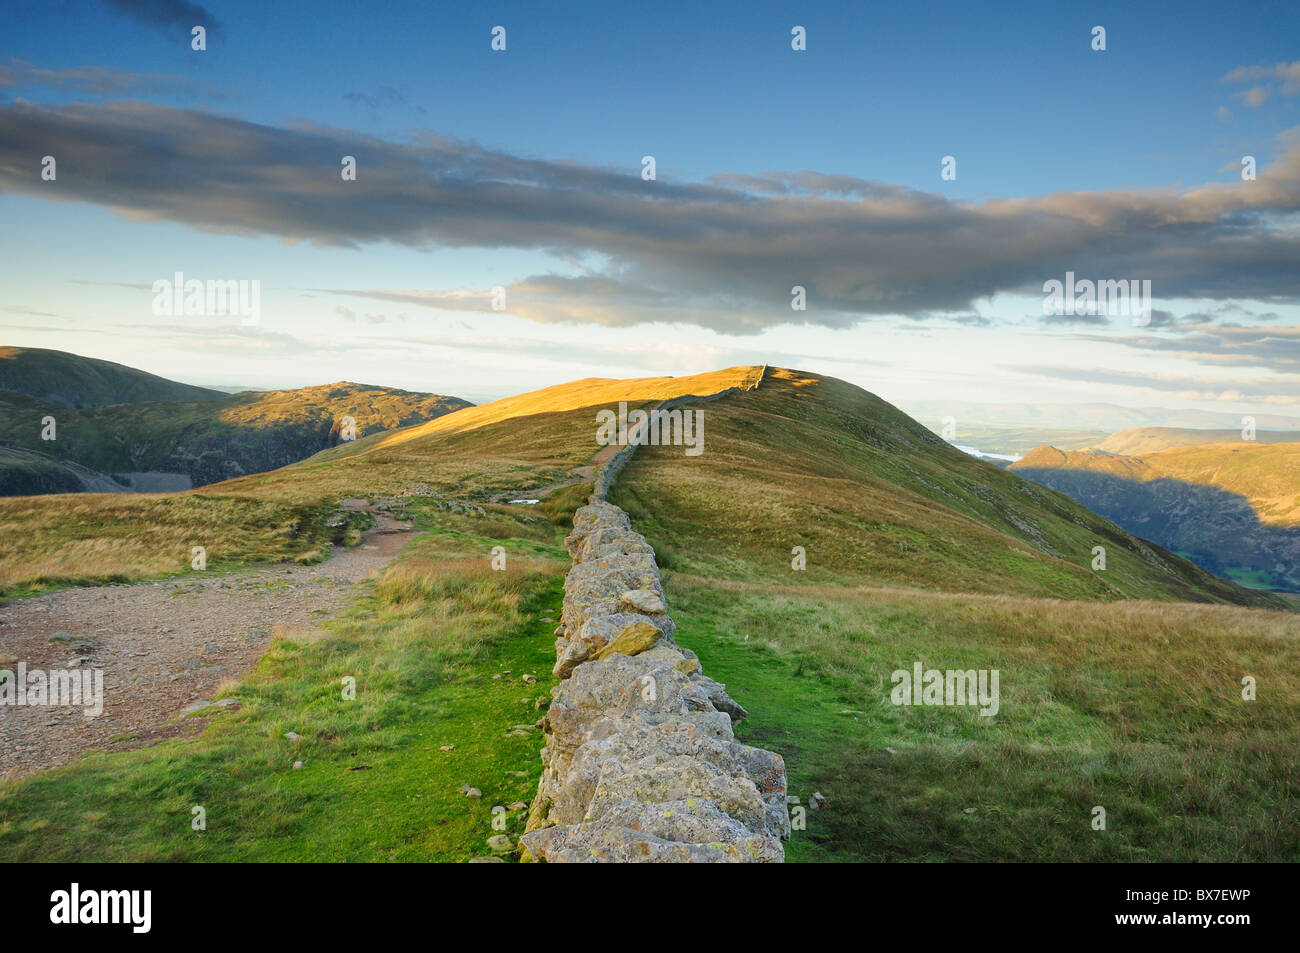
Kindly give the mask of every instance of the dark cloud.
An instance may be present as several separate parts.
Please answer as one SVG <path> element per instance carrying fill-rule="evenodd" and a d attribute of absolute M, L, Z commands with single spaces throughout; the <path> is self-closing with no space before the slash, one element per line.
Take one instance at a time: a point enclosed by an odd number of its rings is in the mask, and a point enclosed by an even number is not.
<path fill-rule="evenodd" d="M 1171 377 L 1099 368 L 1010 364 L 1002 366 L 1006 369 L 1049 378 L 1080 382 L 1142 388 L 1172 393 L 1186 399 L 1236 401 L 1283 404 L 1300 403 L 1300 379 L 1287 378 L 1243 385 L 1235 381 L 1210 380 L 1203 377 Z"/>
<path fill-rule="evenodd" d="M 203 25 L 209 33 L 218 33 L 221 28 L 219 22 L 201 5 L 183 0 L 102 0 L 107 6 L 142 24 L 167 31 L 183 29 L 187 35 L 192 26 Z"/>
<path fill-rule="evenodd" d="M 226 98 L 222 93 L 184 77 L 124 72 L 96 66 L 53 70 L 36 67 L 22 60 L 12 59 L 7 65 L 0 64 L 0 89 L 19 89 L 42 88 L 70 92 L 118 96 L 129 94 L 165 94 L 201 95 L 212 98 Z"/>
<path fill-rule="evenodd" d="M 352 247 L 373 243 L 547 251 L 576 262 L 598 255 L 602 268 L 580 276 L 536 275 L 508 285 L 508 311 L 537 320 L 626 325 L 649 321 L 689 322 L 735 333 L 791 322 L 847 327 L 871 315 L 969 314 L 976 302 L 1001 292 L 1041 294 L 1043 281 L 1071 272 L 1092 278 L 1150 279 L 1156 298 L 1293 300 L 1300 295 L 1300 231 L 1283 226 L 1300 208 L 1300 147 L 1260 170 L 1258 180 L 1172 191 L 1059 192 L 1042 197 L 969 203 L 862 180 L 806 172 L 719 177 L 708 183 L 645 182 L 638 167 L 614 169 L 521 157 L 431 135 L 398 142 L 322 127 L 275 128 L 214 114 L 134 102 L 46 107 L 19 101 L 0 106 L 0 190 L 103 205 L 140 220 L 179 221 L 204 230 Z M 351 294 L 442 308 L 489 311 L 488 289 L 467 292 L 378 289 Z M 39 157 L 47 152 L 59 157 L 58 186 L 39 180 Z M 341 181 L 340 159 L 357 156 L 358 181 Z M 807 311 L 791 310 L 791 288 L 806 288 Z"/>
<path fill-rule="evenodd" d="M 1103 314 L 1091 313 L 1062 314 L 1041 315 L 1039 319 L 1042 324 L 1050 326 L 1063 325 L 1085 325 L 1104 326 L 1110 323 L 1109 317 Z"/>
<path fill-rule="evenodd" d="M 1291 374 L 1300 373 L 1300 327 L 1253 327 L 1198 325 L 1186 334 L 1173 337 L 1147 334 L 1106 336 L 1080 335 L 1080 339 L 1106 342 L 1134 349 L 1211 366 L 1226 366 L 1268 369 Z"/>
<path fill-rule="evenodd" d="M 346 101 L 360 105 L 375 113 L 394 108 L 404 108 L 417 115 L 423 115 L 427 112 L 423 107 L 411 104 L 407 95 L 391 87 L 384 86 L 378 89 L 372 94 L 357 92 L 348 92 L 343 94 L 342 98 Z"/>

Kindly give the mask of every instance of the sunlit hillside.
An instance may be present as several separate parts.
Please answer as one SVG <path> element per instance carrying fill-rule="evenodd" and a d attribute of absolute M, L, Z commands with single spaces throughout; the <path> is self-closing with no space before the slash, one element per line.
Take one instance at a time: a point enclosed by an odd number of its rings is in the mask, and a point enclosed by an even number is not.
<path fill-rule="evenodd" d="M 1062 451 L 1052 447 L 1039 447 L 1012 466 L 1014 470 L 1056 469 L 1099 473 L 1141 482 L 1169 479 L 1195 485 L 1215 487 L 1248 500 L 1261 522 L 1282 525 L 1300 525 L 1300 443 L 1261 443 L 1238 439 L 1232 442 L 1177 447 L 1134 455 L 1097 451 Z"/>
<path fill-rule="evenodd" d="M 873 394 L 834 379 L 771 367 L 760 388 L 721 399 L 706 408 L 706 452 L 687 459 L 678 447 L 650 447 L 638 453 L 616 486 L 616 500 L 640 514 L 650 535 L 667 541 L 681 569 L 747 579 L 790 580 L 793 547 L 805 548 L 808 580 L 917 586 L 936 590 L 994 592 L 1090 599 L 1136 597 L 1222 601 L 1243 604 L 1281 605 L 1270 596 L 1249 593 L 1152 544 L 1136 538 L 1064 496 L 966 455 Z M 1094 547 L 1106 548 L 1106 570 L 1093 571 Z"/>
<path fill-rule="evenodd" d="M 1148 454 L 1176 447 L 1197 446 L 1209 444 L 1240 444 L 1243 439 L 1241 429 L 1207 429 L 1151 427 L 1122 430 L 1087 445 L 1094 449 L 1131 456 Z M 1300 441 L 1300 432 L 1289 430 L 1256 430 L 1253 440 L 1257 444 L 1290 443 Z M 1045 436 L 1038 444 L 1046 444 L 1063 449 L 1082 449 L 1083 445 L 1068 445 Z"/>

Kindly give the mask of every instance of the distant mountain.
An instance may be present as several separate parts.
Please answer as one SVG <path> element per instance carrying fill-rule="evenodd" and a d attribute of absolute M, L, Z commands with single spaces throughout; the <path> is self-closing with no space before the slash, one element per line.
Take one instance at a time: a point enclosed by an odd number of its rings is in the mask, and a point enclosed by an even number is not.
<path fill-rule="evenodd" d="M 420 423 L 472 405 L 460 398 L 347 382 L 288 390 L 224 394 L 170 381 L 117 365 L 53 351 L 26 352 L 14 358 L 19 384 L 53 394 L 65 403 L 20 391 L 0 391 L 0 495 L 69 492 L 174 491 L 285 466 L 348 440 Z M 161 394 L 198 392 L 203 399 L 170 400 L 147 399 Z M 131 396 L 133 401 L 72 406 L 72 402 Z M 45 418 L 55 419 L 54 440 L 43 439 Z M 39 382 L 38 371 L 69 376 Z"/>
<path fill-rule="evenodd" d="M 1236 442 L 1177 447 L 1131 456 L 1101 450 L 1063 451 L 1053 447 L 1037 447 L 1009 469 L 1063 493 L 1135 534 L 1179 552 L 1209 570 L 1247 584 L 1295 592 L 1300 590 L 1300 443 L 1250 443 L 1235 432 Z"/>
<path fill-rule="evenodd" d="M 1139 455 L 1179 447 L 1212 444 L 1227 444 L 1243 442 L 1241 428 L 1227 429 L 1205 429 L 1153 427 L 1126 430 L 1115 433 L 1104 440 L 1091 445 L 1098 450 L 1128 455 Z M 1265 444 L 1293 442 L 1300 442 L 1300 431 L 1280 431 L 1258 430 L 1254 438 L 1256 443 Z M 1077 449 L 1049 439 L 1042 442 L 1066 449 Z"/>
<path fill-rule="evenodd" d="M 927 426 L 939 431 L 945 417 L 953 417 L 960 437 L 963 430 L 978 428 L 1028 428 L 1054 430 L 1085 430 L 1111 433 L 1125 429 L 1149 427 L 1241 429 L 1241 414 L 1159 408 L 1133 408 L 1103 403 L 1064 404 L 1000 403 L 984 403 L 953 401 L 914 401 L 900 403 L 900 408 Z M 1273 430 L 1300 430 L 1300 418 L 1258 413 L 1254 415 L 1257 428 Z"/>
<path fill-rule="evenodd" d="M 958 427 L 951 442 L 961 448 L 972 447 L 977 448 L 981 455 L 1009 455 L 1018 457 L 1039 446 L 1048 445 L 1065 449 L 1080 449 L 1095 446 L 1109 436 L 1107 431 L 1021 428 L 968 427 Z M 940 421 L 926 422 L 931 430 L 942 435 L 943 429 Z"/>
<path fill-rule="evenodd" d="M 189 401 L 221 397 L 222 392 L 177 382 L 119 364 L 55 350 L 0 346 L 0 390 L 30 396 L 54 405 L 70 408 L 86 408 L 118 404 L 161 401 Z"/>

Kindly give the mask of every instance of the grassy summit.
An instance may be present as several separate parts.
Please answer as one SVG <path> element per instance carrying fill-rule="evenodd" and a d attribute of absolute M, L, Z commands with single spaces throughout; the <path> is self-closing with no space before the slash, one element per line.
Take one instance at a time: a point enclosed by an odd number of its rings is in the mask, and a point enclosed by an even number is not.
<path fill-rule="evenodd" d="M 699 458 L 686 458 L 678 447 L 643 448 L 620 479 L 614 501 L 630 509 L 641 531 L 668 544 L 675 569 L 745 580 L 789 580 L 793 546 L 806 549 L 809 581 L 903 585 L 928 589 L 1108 600 L 1137 597 L 1281 606 L 1274 598 L 1241 590 L 1182 559 L 1132 536 L 1069 499 L 962 453 L 887 403 L 852 384 L 795 371 L 771 368 L 760 388 L 706 405 L 706 450 Z M 1107 571 L 1092 571 L 1093 547 L 1106 547 Z"/>

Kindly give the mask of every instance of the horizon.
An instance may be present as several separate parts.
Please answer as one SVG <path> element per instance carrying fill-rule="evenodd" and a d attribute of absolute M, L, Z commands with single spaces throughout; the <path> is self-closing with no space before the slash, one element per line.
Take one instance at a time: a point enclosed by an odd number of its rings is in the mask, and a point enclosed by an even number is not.
<path fill-rule="evenodd" d="M 875 394 L 937 432 L 944 422 L 942 418 L 963 408 L 976 408 L 976 412 L 1003 415 L 1001 420 L 964 417 L 958 429 L 1036 429 L 1045 430 L 1095 429 L 1099 432 L 1149 428 L 1184 429 L 1236 429 L 1240 424 L 1227 412 L 1152 406 L 1134 407 L 1098 401 L 1092 402 L 1027 405 L 1023 402 L 964 402 L 937 400 L 892 401 L 880 394 Z M 400 388 L 380 382 L 342 378 L 292 387 L 242 386 L 174 378 L 140 367 L 114 362 L 124 367 L 145 371 L 166 380 L 221 392 L 225 394 L 277 392 L 349 384 L 364 387 L 395 389 L 467 400 L 472 407 L 586 380 L 630 381 L 646 377 L 688 377 L 693 375 L 656 374 L 618 377 L 593 377 L 551 381 L 531 390 L 483 395 L 481 400 L 461 393 L 452 394 Z M 1300 428 L 1300 418 L 1265 412 L 1256 418 L 1256 429 L 1262 432 L 1284 432 Z M 1158 420 L 1118 425 L 1113 422 L 1115 411 L 1156 416 Z M 804 368 L 782 368 L 774 364 L 761 365 L 755 364 L 730 367 L 767 367 L 817 374 Z M 1089 421 L 1054 419 L 1051 415 L 1092 415 Z M 96 360 L 94 355 L 59 352 Z M 0 351 L 21 346 L 0 344 Z M 703 373 L 721 371 L 728 368 L 708 368 Z"/>

